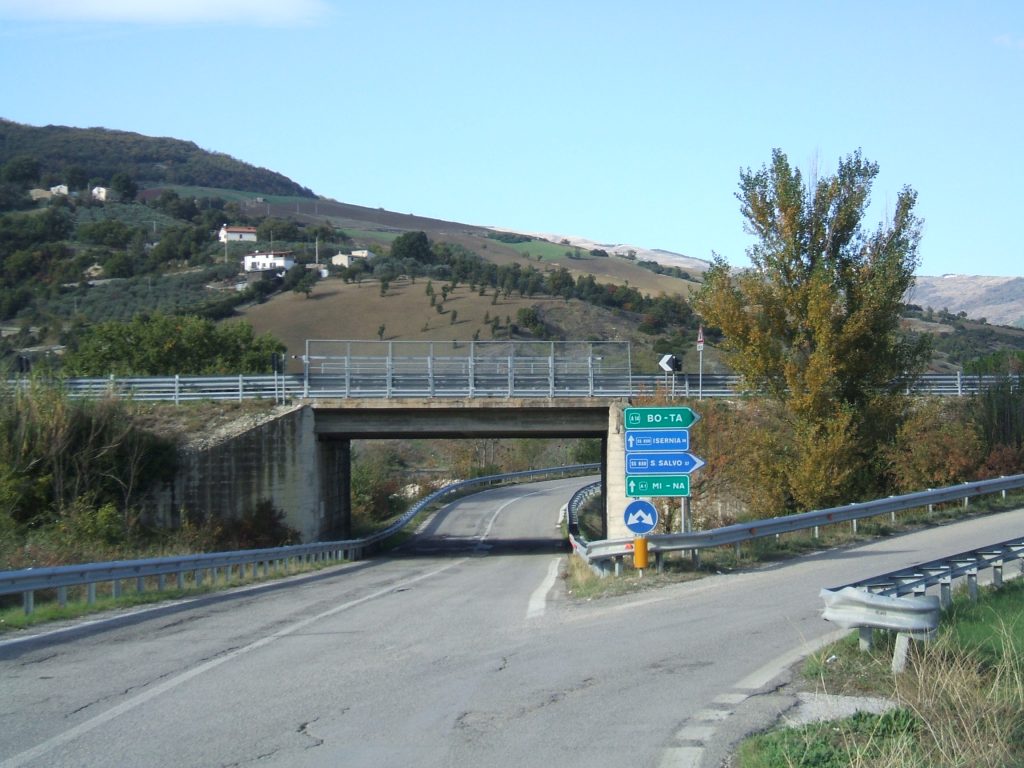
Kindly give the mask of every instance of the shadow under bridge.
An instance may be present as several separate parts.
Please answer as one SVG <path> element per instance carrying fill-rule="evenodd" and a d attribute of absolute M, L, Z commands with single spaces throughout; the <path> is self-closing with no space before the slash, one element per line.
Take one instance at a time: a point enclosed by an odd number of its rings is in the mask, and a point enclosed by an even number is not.
<path fill-rule="evenodd" d="M 315 416 L 314 431 L 317 438 L 321 475 L 325 482 L 321 488 L 322 501 L 333 518 L 342 523 L 339 533 L 346 536 L 351 533 L 351 465 L 353 440 L 388 439 L 559 438 L 599 438 L 601 442 L 601 478 L 603 486 L 606 479 L 608 433 L 614 404 L 587 398 L 511 398 L 500 400 L 467 399 L 458 401 L 429 399 L 388 400 L 340 398 L 336 400 L 318 399 L 311 404 Z"/>

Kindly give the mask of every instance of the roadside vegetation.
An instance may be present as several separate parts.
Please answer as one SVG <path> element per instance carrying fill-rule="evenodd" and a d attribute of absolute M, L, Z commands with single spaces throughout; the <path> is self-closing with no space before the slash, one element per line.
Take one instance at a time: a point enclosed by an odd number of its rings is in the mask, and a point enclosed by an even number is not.
<path fill-rule="evenodd" d="M 1024 580 L 1016 579 L 997 591 L 985 589 L 977 605 L 960 596 L 943 616 L 938 641 L 914 645 L 906 671 L 897 675 L 890 672 L 893 636 L 877 631 L 875 649 L 869 653 L 860 652 L 855 634 L 818 652 L 806 662 L 803 673 L 806 685 L 822 693 L 889 697 L 897 707 L 883 715 L 860 713 L 850 718 L 793 728 L 779 728 L 749 739 L 739 750 L 737 768 L 1012 768 L 1024 765 Z"/>

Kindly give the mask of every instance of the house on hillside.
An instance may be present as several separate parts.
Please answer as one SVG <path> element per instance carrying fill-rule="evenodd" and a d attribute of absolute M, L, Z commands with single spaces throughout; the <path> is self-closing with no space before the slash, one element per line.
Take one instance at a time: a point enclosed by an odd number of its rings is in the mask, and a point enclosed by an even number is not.
<path fill-rule="evenodd" d="M 100 186 L 92 187 L 91 194 L 92 198 L 97 201 L 104 202 L 108 201 L 108 188 Z"/>
<path fill-rule="evenodd" d="M 257 228 L 253 227 L 239 226 L 229 226 L 225 223 L 219 231 L 219 240 L 221 243 L 234 242 L 257 242 Z"/>
<path fill-rule="evenodd" d="M 339 253 L 331 258 L 332 265 L 346 268 L 351 267 L 355 260 L 361 259 L 365 260 L 375 258 L 376 254 L 366 249 L 354 250 L 349 254 Z"/>
<path fill-rule="evenodd" d="M 295 261 L 290 252 L 274 252 L 262 253 L 258 251 L 243 256 L 243 268 L 246 273 L 272 270 L 277 271 L 287 271 L 295 265 Z"/>
<path fill-rule="evenodd" d="M 55 196 L 69 196 L 69 187 L 65 184 L 61 184 L 54 186 L 50 187 L 49 191 Z"/>

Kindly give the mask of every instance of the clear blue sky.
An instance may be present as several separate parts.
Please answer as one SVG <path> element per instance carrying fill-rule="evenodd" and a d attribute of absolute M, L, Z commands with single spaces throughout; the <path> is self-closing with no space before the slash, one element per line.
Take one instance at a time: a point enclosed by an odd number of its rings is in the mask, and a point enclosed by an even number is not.
<path fill-rule="evenodd" d="M 420 2 L 325 0 L 0 0 L 0 116 L 31 125 L 97 126 L 179 138 L 285 174 L 320 194 L 350 203 L 471 223 L 587 237 L 605 243 L 662 248 L 706 259 L 715 251 L 741 266 L 749 243 L 735 197 L 740 168 L 760 168 L 777 146 L 802 170 L 832 173 L 839 157 L 858 149 L 880 165 L 868 221 L 875 226 L 905 184 L 917 190 L 925 227 L 919 274 L 1024 275 L 1024 238 L 1017 226 L 1024 213 L 1024 7 L 1020 0 L 945 2 L 941 0 L 815 0 L 759 2 L 620 1 Z"/>

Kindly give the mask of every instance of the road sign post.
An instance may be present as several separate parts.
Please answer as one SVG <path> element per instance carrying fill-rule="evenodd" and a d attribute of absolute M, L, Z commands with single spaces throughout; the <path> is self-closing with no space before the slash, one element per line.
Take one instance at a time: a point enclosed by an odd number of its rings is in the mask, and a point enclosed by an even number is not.
<path fill-rule="evenodd" d="M 704 338 L 702 326 L 699 326 L 697 338 L 697 346 L 699 361 L 698 392 L 698 400 L 702 400 L 702 378 L 703 360 Z"/>

